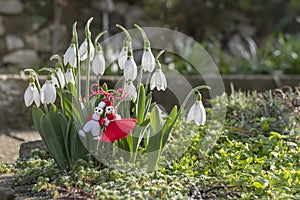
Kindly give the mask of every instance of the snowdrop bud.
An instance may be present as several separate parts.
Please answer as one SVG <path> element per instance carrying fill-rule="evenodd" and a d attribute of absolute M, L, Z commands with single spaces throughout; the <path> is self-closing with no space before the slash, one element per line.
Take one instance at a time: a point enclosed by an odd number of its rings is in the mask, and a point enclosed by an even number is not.
<path fill-rule="evenodd" d="M 33 100 L 38 107 L 40 106 L 40 96 L 37 88 L 34 82 L 30 82 L 29 85 L 24 94 L 24 98 L 25 104 L 28 108 L 33 102 Z"/>
<path fill-rule="evenodd" d="M 52 80 L 46 80 L 46 81 L 41 90 L 41 102 L 44 104 L 53 104 L 55 102 L 56 98 L 56 90 L 54 86 L 51 81 Z"/>
<path fill-rule="evenodd" d="M 118 72 L 119 68 L 118 70 L 118 65 L 116 63 L 112 63 L 111 67 L 110 68 L 111 72 L 115 73 Z"/>
<path fill-rule="evenodd" d="M 124 86 L 124 90 L 126 91 L 126 96 L 130 98 L 134 101 L 135 101 L 137 97 L 137 93 L 136 88 L 133 83 L 132 81 L 127 81 Z"/>
<path fill-rule="evenodd" d="M 64 88 L 65 86 L 65 79 L 64 74 L 61 69 L 62 68 L 58 68 L 56 74 L 57 72 L 58 79 L 61 85 L 61 88 Z"/>
<path fill-rule="evenodd" d="M 103 75 L 105 70 L 105 59 L 103 55 L 102 51 L 96 51 L 96 54 L 92 62 L 92 69 L 95 75 Z"/>
<path fill-rule="evenodd" d="M 123 71 L 125 63 L 127 59 L 128 51 L 128 47 L 124 46 L 123 46 L 119 55 L 118 60 L 118 64 L 121 70 L 122 69 Z"/>
<path fill-rule="evenodd" d="M 199 92 L 197 95 L 197 99 L 195 103 L 190 109 L 188 113 L 186 121 L 187 123 L 193 121 L 197 126 L 204 125 L 206 121 L 206 112 L 201 100 L 201 95 Z"/>
<path fill-rule="evenodd" d="M 76 68 L 77 67 L 76 63 L 77 65 L 76 58 L 76 48 L 74 44 L 71 44 L 67 50 L 66 51 L 64 55 L 64 60 L 63 58 L 64 65 L 67 65 L 69 63 L 72 67 Z"/>
<path fill-rule="evenodd" d="M 133 56 L 128 56 L 126 61 L 124 65 L 124 77 L 126 81 L 130 80 L 132 81 L 136 79 L 137 75 L 137 66 L 133 58 Z"/>
<path fill-rule="evenodd" d="M 155 66 L 155 59 L 152 53 L 150 48 L 146 48 L 143 53 L 142 58 L 141 64 L 143 68 L 144 71 L 147 71 L 152 72 L 154 70 Z"/>
<path fill-rule="evenodd" d="M 162 91 L 166 90 L 167 87 L 167 83 L 166 78 L 163 72 L 162 72 L 161 68 L 157 68 L 159 69 L 156 69 L 151 78 L 150 83 L 150 89 L 153 90 L 155 88 L 157 88 L 158 91 L 162 90 Z"/>
<path fill-rule="evenodd" d="M 75 85 L 75 80 L 71 69 L 70 68 L 68 69 L 67 70 L 65 77 L 66 75 L 66 83 L 73 83 L 71 84 Z"/>
<path fill-rule="evenodd" d="M 88 49 L 88 43 L 89 41 L 90 49 L 90 60 L 93 60 L 95 51 L 95 49 L 93 44 L 90 39 L 88 42 L 86 38 L 83 43 L 80 46 L 79 50 L 80 60 L 83 61 L 87 59 Z"/>

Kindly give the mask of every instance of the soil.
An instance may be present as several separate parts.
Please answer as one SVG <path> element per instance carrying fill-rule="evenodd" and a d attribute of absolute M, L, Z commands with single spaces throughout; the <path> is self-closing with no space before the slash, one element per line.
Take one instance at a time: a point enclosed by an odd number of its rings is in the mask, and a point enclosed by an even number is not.
<path fill-rule="evenodd" d="M 37 131 L 3 131 L 0 135 L 0 162 L 10 163 L 14 163 L 18 157 L 19 156 L 19 152 L 20 144 L 23 142 L 36 140 L 40 140 L 41 138 Z"/>

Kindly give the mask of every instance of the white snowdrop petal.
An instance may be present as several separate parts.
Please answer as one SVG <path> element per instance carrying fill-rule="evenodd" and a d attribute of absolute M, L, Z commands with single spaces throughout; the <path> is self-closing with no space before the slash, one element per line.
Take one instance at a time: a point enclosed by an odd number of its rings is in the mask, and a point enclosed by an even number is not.
<path fill-rule="evenodd" d="M 76 67 L 76 48 L 74 44 L 71 44 L 67 50 L 66 51 L 63 57 L 64 57 L 63 59 L 64 65 L 67 65 L 69 63 L 72 67 Z"/>
<path fill-rule="evenodd" d="M 86 40 L 80 45 L 79 50 L 80 60 L 83 61 L 87 59 L 87 41 Z"/>
<path fill-rule="evenodd" d="M 137 96 L 137 93 L 136 88 L 132 82 L 130 81 L 131 82 L 126 82 L 124 86 L 125 92 L 126 90 L 127 97 L 131 98 L 132 100 L 136 100 Z"/>
<path fill-rule="evenodd" d="M 128 52 L 126 47 L 122 47 L 121 51 L 118 57 L 118 64 L 121 70 L 122 69 L 123 71 L 125 63 L 127 59 L 127 56 Z"/>
<path fill-rule="evenodd" d="M 132 81 L 136 79 L 137 75 L 137 66 L 132 56 L 128 57 L 125 63 L 124 68 L 124 77 L 126 81 L 130 80 Z"/>
<path fill-rule="evenodd" d="M 200 125 L 204 125 L 206 121 L 206 112 L 204 107 L 201 101 L 200 108 L 201 106 L 202 119 L 200 123 L 202 124 Z"/>
<path fill-rule="evenodd" d="M 57 73 L 58 79 L 60 83 L 62 88 L 66 87 L 65 86 L 65 79 L 64 74 L 60 68 L 58 68 Z"/>
<path fill-rule="evenodd" d="M 96 52 L 96 54 L 93 60 L 92 65 L 92 69 L 94 73 L 94 74 L 99 75 L 103 75 L 105 70 L 105 60 L 103 54 L 100 52 Z"/>
<path fill-rule="evenodd" d="M 57 78 L 56 79 L 55 75 L 51 75 L 51 79 L 52 83 L 55 87 L 58 87 L 59 86 Z"/>
<path fill-rule="evenodd" d="M 69 69 L 67 69 L 66 76 L 66 83 L 71 83 L 75 85 L 75 82 L 73 74 L 71 70 Z"/>
<path fill-rule="evenodd" d="M 195 111 L 194 107 L 195 109 L 195 104 L 193 104 L 188 113 L 186 120 L 187 123 L 193 121 L 194 119 L 194 109 Z"/>
<path fill-rule="evenodd" d="M 52 85 L 51 81 L 47 80 L 43 86 L 41 90 L 41 102 L 46 104 L 50 104 L 55 102 L 56 95 L 56 91 L 54 86 Z"/>
<path fill-rule="evenodd" d="M 155 66 L 155 59 L 152 53 L 150 48 L 146 49 L 145 49 L 143 53 L 142 58 L 141 64 L 143 68 L 144 71 L 148 71 L 151 72 L 154 70 Z"/>
<path fill-rule="evenodd" d="M 37 106 L 38 108 L 40 105 L 40 96 L 37 88 L 35 87 L 34 86 L 33 93 L 33 99 L 35 103 Z"/>
<path fill-rule="evenodd" d="M 200 126 L 202 121 L 202 113 L 200 105 L 200 102 L 198 101 L 196 101 L 194 109 L 194 121 L 197 126 Z"/>
<path fill-rule="evenodd" d="M 26 90 L 24 94 L 24 100 L 25 104 L 27 107 L 31 105 L 34 99 L 33 87 L 32 86 L 30 82 L 29 85 Z"/>

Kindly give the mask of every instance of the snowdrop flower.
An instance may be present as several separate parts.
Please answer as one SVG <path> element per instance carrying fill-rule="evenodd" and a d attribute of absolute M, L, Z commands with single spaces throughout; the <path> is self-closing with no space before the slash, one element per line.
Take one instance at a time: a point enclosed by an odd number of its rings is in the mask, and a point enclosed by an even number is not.
<path fill-rule="evenodd" d="M 167 87 L 167 83 L 166 78 L 164 74 L 161 69 L 162 68 L 157 68 L 153 74 L 150 81 L 150 89 L 152 90 L 156 87 L 158 91 L 163 90 L 161 91 L 165 91 Z"/>
<path fill-rule="evenodd" d="M 54 74 L 51 74 L 51 80 L 54 87 L 58 87 L 59 85 L 58 81 Z"/>
<path fill-rule="evenodd" d="M 124 84 L 124 89 L 126 92 L 127 97 L 131 98 L 134 102 L 135 101 L 137 97 L 137 93 L 136 88 L 133 83 L 132 81 L 126 81 L 125 86 Z"/>
<path fill-rule="evenodd" d="M 95 75 L 103 75 L 105 70 L 105 59 L 101 50 L 100 51 L 96 51 L 96 54 L 92 62 L 92 69 Z"/>
<path fill-rule="evenodd" d="M 136 79 L 137 75 L 137 66 L 134 60 L 132 55 L 129 55 L 127 58 L 127 59 L 124 65 L 124 77 L 126 81 L 130 80 L 132 81 Z"/>
<path fill-rule="evenodd" d="M 118 60 L 118 64 L 121 70 L 122 69 L 123 71 L 125 63 L 127 59 L 128 52 L 128 48 L 127 46 L 123 46 L 119 55 Z"/>
<path fill-rule="evenodd" d="M 63 58 L 64 65 L 67 65 L 69 63 L 72 67 L 76 68 L 77 67 L 76 63 L 77 65 L 76 58 L 76 49 L 75 44 L 71 44 L 66 51 L 64 55 L 64 60 Z"/>
<path fill-rule="evenodd" d="M 145 48 L 143 52 L 141 64 L 143 68 L 144 71 L 154 72 L 153 71 L 155 67 L 155 59 L 151 51 L 151 48 Z"/>
<path fill-rule="evenodd" d="M 83 43 L 80 46 L 79 50 L 80 60 L 83 61 L 87 59 L 88 49 L 87 50 L 88 46 L 88 43 L 89 41 L 90 51 L 90 60 L 93 60 L 94 56 L 95 50 L 93 43 L 92 44 L 91 40 L 87 41 L 87 39 L 85 39 Z"/>
<path fill-rule="evenodd" d="M 75 81 L 72 71 L 73 70 L 69 68 L 69 70 L 68 68 L 65 77 L 66 75 L 66 83 L 68 84 L 69 83 L 73 83 L 71 84 L 75 85 Z"/>
<path fill-rule="evenodd" d="M 61 69 L 62 68 L 58 68 L 56 74 L 57 72 L 57 76 L 61 86 L 61 88 L 64 88 L 65 86 L 65 79 L 64 74 Z"/>
<path fill-rule="evenodd" d="M 41 90 L 41 102 L 44 104 L 53 104 L 55 102 L 56 98 L 56 90 L 54 86 L 51 81 L 52 80 L 46 80 L 46 81 Z"/>
<path fill-rule="evenodd" d="M 118 72 L 119 68 L 117 63 L 116 65 L 115 61 L 114 64 L 113 62 L 110 68 L 111 72 L 115 73 Z"/>
<path fill-rule="evenodd" d="M 204 125 L 206 121 L 206 112 L 201 100 L 201 95 L 198 91 L 197 98 L 197 99 L 193 106 L 190 109 L 188 113 L 186 121 L 187 123 L 193 121 L 197 126 Z"/>
<path fill-rule="evenodd" d="M 25 104 L 28 108 L 34 101 L 35 103 L 39 108 L 40 104 L 40 96 L 37 88 L 34 82 L 30 82 L 29 85 L 24 94 L 24 98 Z"/>

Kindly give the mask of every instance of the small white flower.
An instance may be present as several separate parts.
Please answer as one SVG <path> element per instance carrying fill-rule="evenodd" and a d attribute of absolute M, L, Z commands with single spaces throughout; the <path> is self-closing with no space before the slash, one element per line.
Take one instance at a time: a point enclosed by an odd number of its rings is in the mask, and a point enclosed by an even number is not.
<path fill-rule="evenodd" d="M 126 81 L 125 86 L 124 84 L 124 89 L 126 92 L 126 96 L 130 98 L 134 101 L 135 101 L 137 97 L 137 93 L 136 88 L 133 83 L 132 81 Z"/>
<path fill-rule="evenodd" d="M 186 121 L 187 123 L 193 121 L 194 121 L 197 126 L 204 125 L 206 121 L 206 112 L 201 100 L 197 100 L 193 106 L 190 109 L 188 113 Z"/>
<path fill-rule="evenodd" d="M 163 90 L 163 91 L 166 90 L 167 86 L 167 83 L 166 78 L 164 74 L 160 68 L 156 69 L 151 78 L 150 83 L 150 89 L 152 90 L 156 87 L 158 91 Z"/>
<path fill-rule="evenodd" d="M 155 67 L 155 59 L 152 53 L 150 48 L 145 48 L 147 49 L 144 49 L 142 57 L 141 65 L 142 65 L 144 71 L 146 71 L 153 72 L 153 71 Z"/>
<path fill-rule="evenodd" d="M 133 56 L 128 56 L 128 57 L 124 65 L 124 77 L 126 81 L 130 80 L 132 81 L 136 79 L 137 75 L 137 66 L 133 58 Z"/>
<path fill-rule="evenodd" d="M 94 73 L 94 74 L 99 75 L 103 75 L 105 70 L 105 59 L 103 55 L 102 51 L 96 51 L 96 54 L 93 60 L 92 65 L 92 69 Z"/>
<path fill-rule="evenodd" d="M 67 65 L 69 63 L 72 67 L 76 68 L 77 67 L 76 63 L 77 65 L 76 58 L 76 48 L 74 44 L 71 44 L 66 51 L 64 55 L 64 60 L 63 58 L 64 65 Z"/>
<path fill-rule="evenodd" d="M 59 85 L 58 81 L 54 74 L 51 74 L 51 78 L 52 84 L 55 86 L 53 87 L 58 87 Z"/>
<path fill-rule="evenodd" d="M 118 72 L 119 69 L 117 64 L 115 62 L 113 63 L 112 64 L 110 68 L 111 72 L 115 73 Z"/>
<path fill-rule="evenodd" d="M 88 51 L 87 53 L 88 43 L 86 38 L 83 43 L 80 46 L 79 50 L 80 60 L 83 61 L 87 59 L 87 55 Z M 92 44 L 91 40 L 89 40 L 90 50 L 90 60 L 93 60 L 94 56 L 95 50 L 93 43 Z"/>
<path fill-rule="evenodd" d="M 118 57 L 118 64 L 121 70 L 122 69 L 123 71 L 124 67 L 124 66 L 128 56 L 128 48 L 123 46 L 120 53 Z"/>
<path fill-rule="evenodd" d="M 69 83 L 73 83 L 71 84 L 75 85 L 75 80 L 71 69 L 67 69 L 66 76 L 65 74 L 66 78 L 66 81 L 67 85 Z"/>
<path fill-rule="evenodd" d="M 55 102 L 56 98 L 56 90 L 53 84 L 52 84 L 50 80 L 46 80 L 46 81 L 41 90 L 41 102 L 44 104 L 53 104 Z"/>
<path fill-rule="evenodd" d="M 58 68 L 56 74 L 57 72 L 58 79 L 61 85 L 61 88 L 64 88 L 65 86 L 65 79 L 64 74 L 61 69 L 62 68 Z"/>
<path fill-rule="evenodd" d="M 27 107 L 31 105 L 33 102 L 33 100 L 38 107 L 40 106 L 40 96 L 37 88 L 34 82 L 31 82 L 26 90 L 24 94 L 24 98 L 25 104 Z"/>

